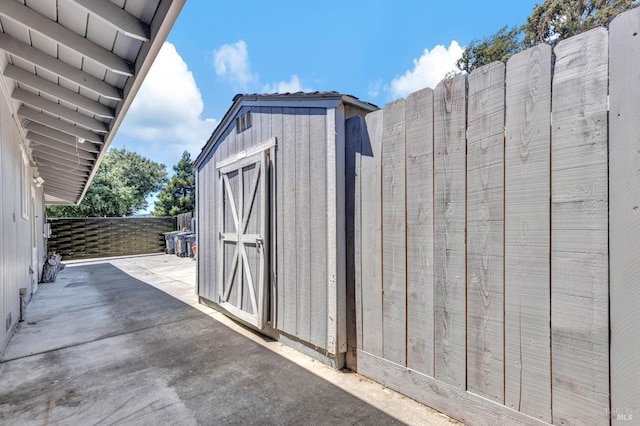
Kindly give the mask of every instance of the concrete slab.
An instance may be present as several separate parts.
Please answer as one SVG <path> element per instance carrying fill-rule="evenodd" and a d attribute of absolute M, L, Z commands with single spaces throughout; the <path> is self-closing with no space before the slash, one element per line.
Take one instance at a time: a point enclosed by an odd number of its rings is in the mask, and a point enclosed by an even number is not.
<path fill-rule="evenodd" d="M 21 323 L 1 358 L 0 369 L 0 423 L 5 424 L 299 424 L 456 424 L 447 417 L 356 374 L 336 371 L 283 345 L 253 333 L 198 302 L 195 292 L 195 261 L 168 255 L 159 255 L 91 262 L 68 262 L 55 283 L 43 284 L 27 308 L 26 321 Z"/>

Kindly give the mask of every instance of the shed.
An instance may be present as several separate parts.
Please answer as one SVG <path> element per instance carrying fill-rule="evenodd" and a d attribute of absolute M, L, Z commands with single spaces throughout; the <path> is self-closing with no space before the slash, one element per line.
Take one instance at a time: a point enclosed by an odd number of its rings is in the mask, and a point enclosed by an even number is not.
<path fill-rule="evenodd" d="M 338 367 L 342 366 L 347 349 L 346 330 L 345 123 L 352 116 L 363 116 L 379 108 L 354 97 L 334 92 L 299 93 L 290 94 L 236 95 L 232 105 L 194 163 L 196 172 L 198 261 L 197 270 L 198 292 L 201 301 L 266 334 Z"/>

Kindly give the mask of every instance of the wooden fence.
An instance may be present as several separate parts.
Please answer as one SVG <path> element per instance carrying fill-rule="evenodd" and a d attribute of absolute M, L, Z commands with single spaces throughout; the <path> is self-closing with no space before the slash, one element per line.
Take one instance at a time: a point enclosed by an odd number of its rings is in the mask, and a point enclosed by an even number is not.
<path fill-rule="evenodd" d="M 348 294 L 352 299 L 348 312 L 350 357 L 351 368 L 469 424 L 605 424 L 640 416 L 640 198 L 640 10 L 632 10 L 616 18 L 609 29 L 595 29 L 559 43 L 554 49 L 543 44 L 514 56 L 506 64 L 496 63 L 440 83 L 434 90 L 425 89 L 390 104 L 363 119 L 354 116 L 347 123 L 347 164 Z"/>
<path fill-rule="evenodd" d="M 195 229 L 192 229 L 193 212 L 179 214 L 175 216 L 176 220 L 176 229 L 182 231 L 188 231 L 195 232 Z"/>
<path fill-rule="evenodd" d="M 57 252 L 63 256 L 63 260 L 82 259 L 156 253 L 162 253 L 165 248 L 165 239 L 163 233 L 175 230 L 176 224 L 176 217 L 116 217 L 112 218 L 65 218 L 48 220 L 52 232 L 48 242 L 48 251 Z"/>

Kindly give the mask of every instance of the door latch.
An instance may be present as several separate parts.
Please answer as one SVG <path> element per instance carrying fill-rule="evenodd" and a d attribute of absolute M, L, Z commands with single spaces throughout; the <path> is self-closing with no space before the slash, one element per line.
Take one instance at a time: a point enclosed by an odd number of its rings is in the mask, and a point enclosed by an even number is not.
<path fill-rule="evenodd" d="M 261 248 L 264 242 L 263 238 L 256 238 L 256 244 L 257 248 Z"/>

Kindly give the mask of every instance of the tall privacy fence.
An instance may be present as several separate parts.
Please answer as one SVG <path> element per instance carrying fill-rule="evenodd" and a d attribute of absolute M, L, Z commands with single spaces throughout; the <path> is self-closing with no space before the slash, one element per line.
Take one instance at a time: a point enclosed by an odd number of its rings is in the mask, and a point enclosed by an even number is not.
<path fill-rule="evenodd" d="M 496 63 L 440 83 L 435 90 L 425 89 L 385 106 L 381 111 L 347 121 L 347 166 L 348 292 L 353 302 L 348 308 L 349 340 L 352 366 L 362 373 L 469 424 L 605 424 L 640 416 L 640 116 L 640 10 L 630 11 L 615 19 L 609 30 L 600 28 L 563 41 L 554 48 L 543 44 L 514 56 L 506 64 Z"/>
<path fill-rule="evenodd" d="M 158 253 L 164 252 L 166 244 L 163 233 L 176 230 L 176 217 L 119 217 L 115 218 L 71 218 L 47 219 L 51 229 L 51 235 L 48 240 L 48 251 L 53 251 L 62 255 L 63 260 L 96 258 L 118 256 Z"/>

